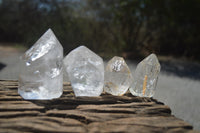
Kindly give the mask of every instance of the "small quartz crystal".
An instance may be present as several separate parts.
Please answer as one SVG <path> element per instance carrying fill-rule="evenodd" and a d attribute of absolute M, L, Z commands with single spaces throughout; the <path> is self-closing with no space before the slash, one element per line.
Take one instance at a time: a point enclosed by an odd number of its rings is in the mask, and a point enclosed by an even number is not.
<path fill-rule="evenodd" d="M 103 89 L 104 81 L 104 66 L 102 58 L 97 55 L 86 47 L 84 46 L 80 46 L 72 51 L 65 57 L 63 61 L 64 63 L 64 70 L 67 74 L 71 83 L 73 89 L 76 96 L 98 96 L 102 93 Z"/>
<path fill-rule="evenodd" d="M 25 52 L 25 53 L 21 58 L 20 62 L 21 68 L 19 76 L 19 82 L 18 93 L 25 99 L 51 99 L 60 97 L 63 91 L 63 75 L 62 66 L 63 52 L 63 48 L 52 31 L 53 30 L 49 29 L 43 35 L 30 49 Z"/>
<path fill-rule="evenodd" d="M 151 54 L 138 64 L 134 75 L 134 79 L 131 85 L 130 89 L 129 89 L 132 94 L 132 95 L 144 97 L 152 97 L 154 95 L 157 83 L 158 77 L 160 70 L 160 64 L 155 54 Z"/>
<path fill-rule="evenodd" d="M 119 57 L 115 56 L 107 63 L 105 71 L 105 77 L 104 88 L 105 92 L 109 93 L 113 95 L 119 96 L 125 94 L 128 89 L 129 88 L 132 81 L 132 76 L 128 66 L 122 57 Z"/>

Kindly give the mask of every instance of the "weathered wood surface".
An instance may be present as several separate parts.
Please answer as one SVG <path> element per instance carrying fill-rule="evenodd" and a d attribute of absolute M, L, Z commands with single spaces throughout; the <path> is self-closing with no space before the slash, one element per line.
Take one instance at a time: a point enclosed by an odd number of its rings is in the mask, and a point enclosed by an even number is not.
<path fill-rule="evenodd" d="M 17 90 L 17 81 L 0 81 L 0 132 L 71 132 L 149 132 L 194 132 L 191 125 L 171 115 L 171 111 L 169 107 L 158 101 L 154 99 L 148 98 L 134 97 L 128 93 L 124 96 L 112 96 L 107 94 L 103 94 L 98 97 L 74 97 L 74 95 L 70 84 L 66 83 L 64 85 L 64 91 L 62 97 L 57 99 L 51 100 L 24 100 L 18 95 Z"/>

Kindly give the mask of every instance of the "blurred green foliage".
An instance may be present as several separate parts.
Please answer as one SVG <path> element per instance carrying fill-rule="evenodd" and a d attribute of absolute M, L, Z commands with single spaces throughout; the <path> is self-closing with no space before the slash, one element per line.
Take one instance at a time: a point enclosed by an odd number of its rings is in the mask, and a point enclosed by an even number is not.
<path fill-rule="evenodd" d="M 170 55 L 182 57 L 187 57 L 193 59 L 200 60 L 200 32 L 200 0 L 181 0 L 177 1 L 173 0 L 97 0 L 0 0 L 0 42 L 18 42 L 30 47 L 49 27 L 53 30 L 63 46 L 66 53 L 80 45 L 85 45 L 104 56 L 122 55 L 126 57 L 133 58 L 140 56 L 145 56 L 152 52 L 162 55 Z"/>

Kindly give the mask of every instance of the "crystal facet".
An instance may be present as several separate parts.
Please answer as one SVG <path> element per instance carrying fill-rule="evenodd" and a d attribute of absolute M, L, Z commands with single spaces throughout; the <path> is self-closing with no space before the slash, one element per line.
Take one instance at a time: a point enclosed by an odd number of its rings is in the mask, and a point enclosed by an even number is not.
<path fill-rule="evenodd" d="M 104 89 L 106 92 L 116 96 L 123 95 L 128 89 L 129 88 L 132 81 L 132 76 L 128 66 L 124 60 L 123 58 L 115 56 L 108 62 L 105 71 L 105 82 Z"/>
<path fill-rule="evenodd" d="M 160 64 L 155 54 L 151 54 L 138 64 L 134 75 L 134 79 L 129 90 L 130 90 L 131 93 L 136 96 L 147 97 L 152 97 L 154 95 L 157 83 L 158 77 L 160 70 Z"/>
<path fill-rule="evenodd" d="M 48 29 L 43 35 L 29 50 L 27 50 L 20 60 L 21 68 L 19 76 L 19 84 L 18 93 L 25 99 L 51 99 L 60 97 L 63 91 L 63 71 L 62 69 L 63 49 L 62 45 L 59 42 L 54 34 L 51 29 Z"/>
<path fill-rule="evenodd" d="M 65 72 L 67 72 L 69 78 L 73 89 L 76 96 L 98 96 L 102 93 L 103 89 L 104 81 L 104 66 L 102 58 L 97 55 L 86 47 L 84 46 L 80 46 L 69 53 L 64 59 L 64 63 L 65 69 L 64 67 Z"/>

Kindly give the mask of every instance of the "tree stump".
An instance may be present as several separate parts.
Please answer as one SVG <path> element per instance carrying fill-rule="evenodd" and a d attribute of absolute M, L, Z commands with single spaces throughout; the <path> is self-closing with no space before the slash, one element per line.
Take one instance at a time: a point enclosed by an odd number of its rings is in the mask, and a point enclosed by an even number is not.
<path fill-rule="evenodd" d="M 152 98 L 135 97 L 128 93 L 123 96 L 114 96 L 107 94 L 103 94 L 98 97 L 75 97 L 71 87 L 69 83 L 64 83 L 64 89 L 63 94 L 60 98 L 51 100 L 25 100 L 17 93 L 18 81 L 5 81 L 1 80 L 0 83 L 0 132 L 45 132 L 49 133 L 60 132 L 126 132 L 197 132 L 191 129 L 194 128 L 189 124 L 171 115 L 171 111 L 169 107 L 158 101 Z"/>

